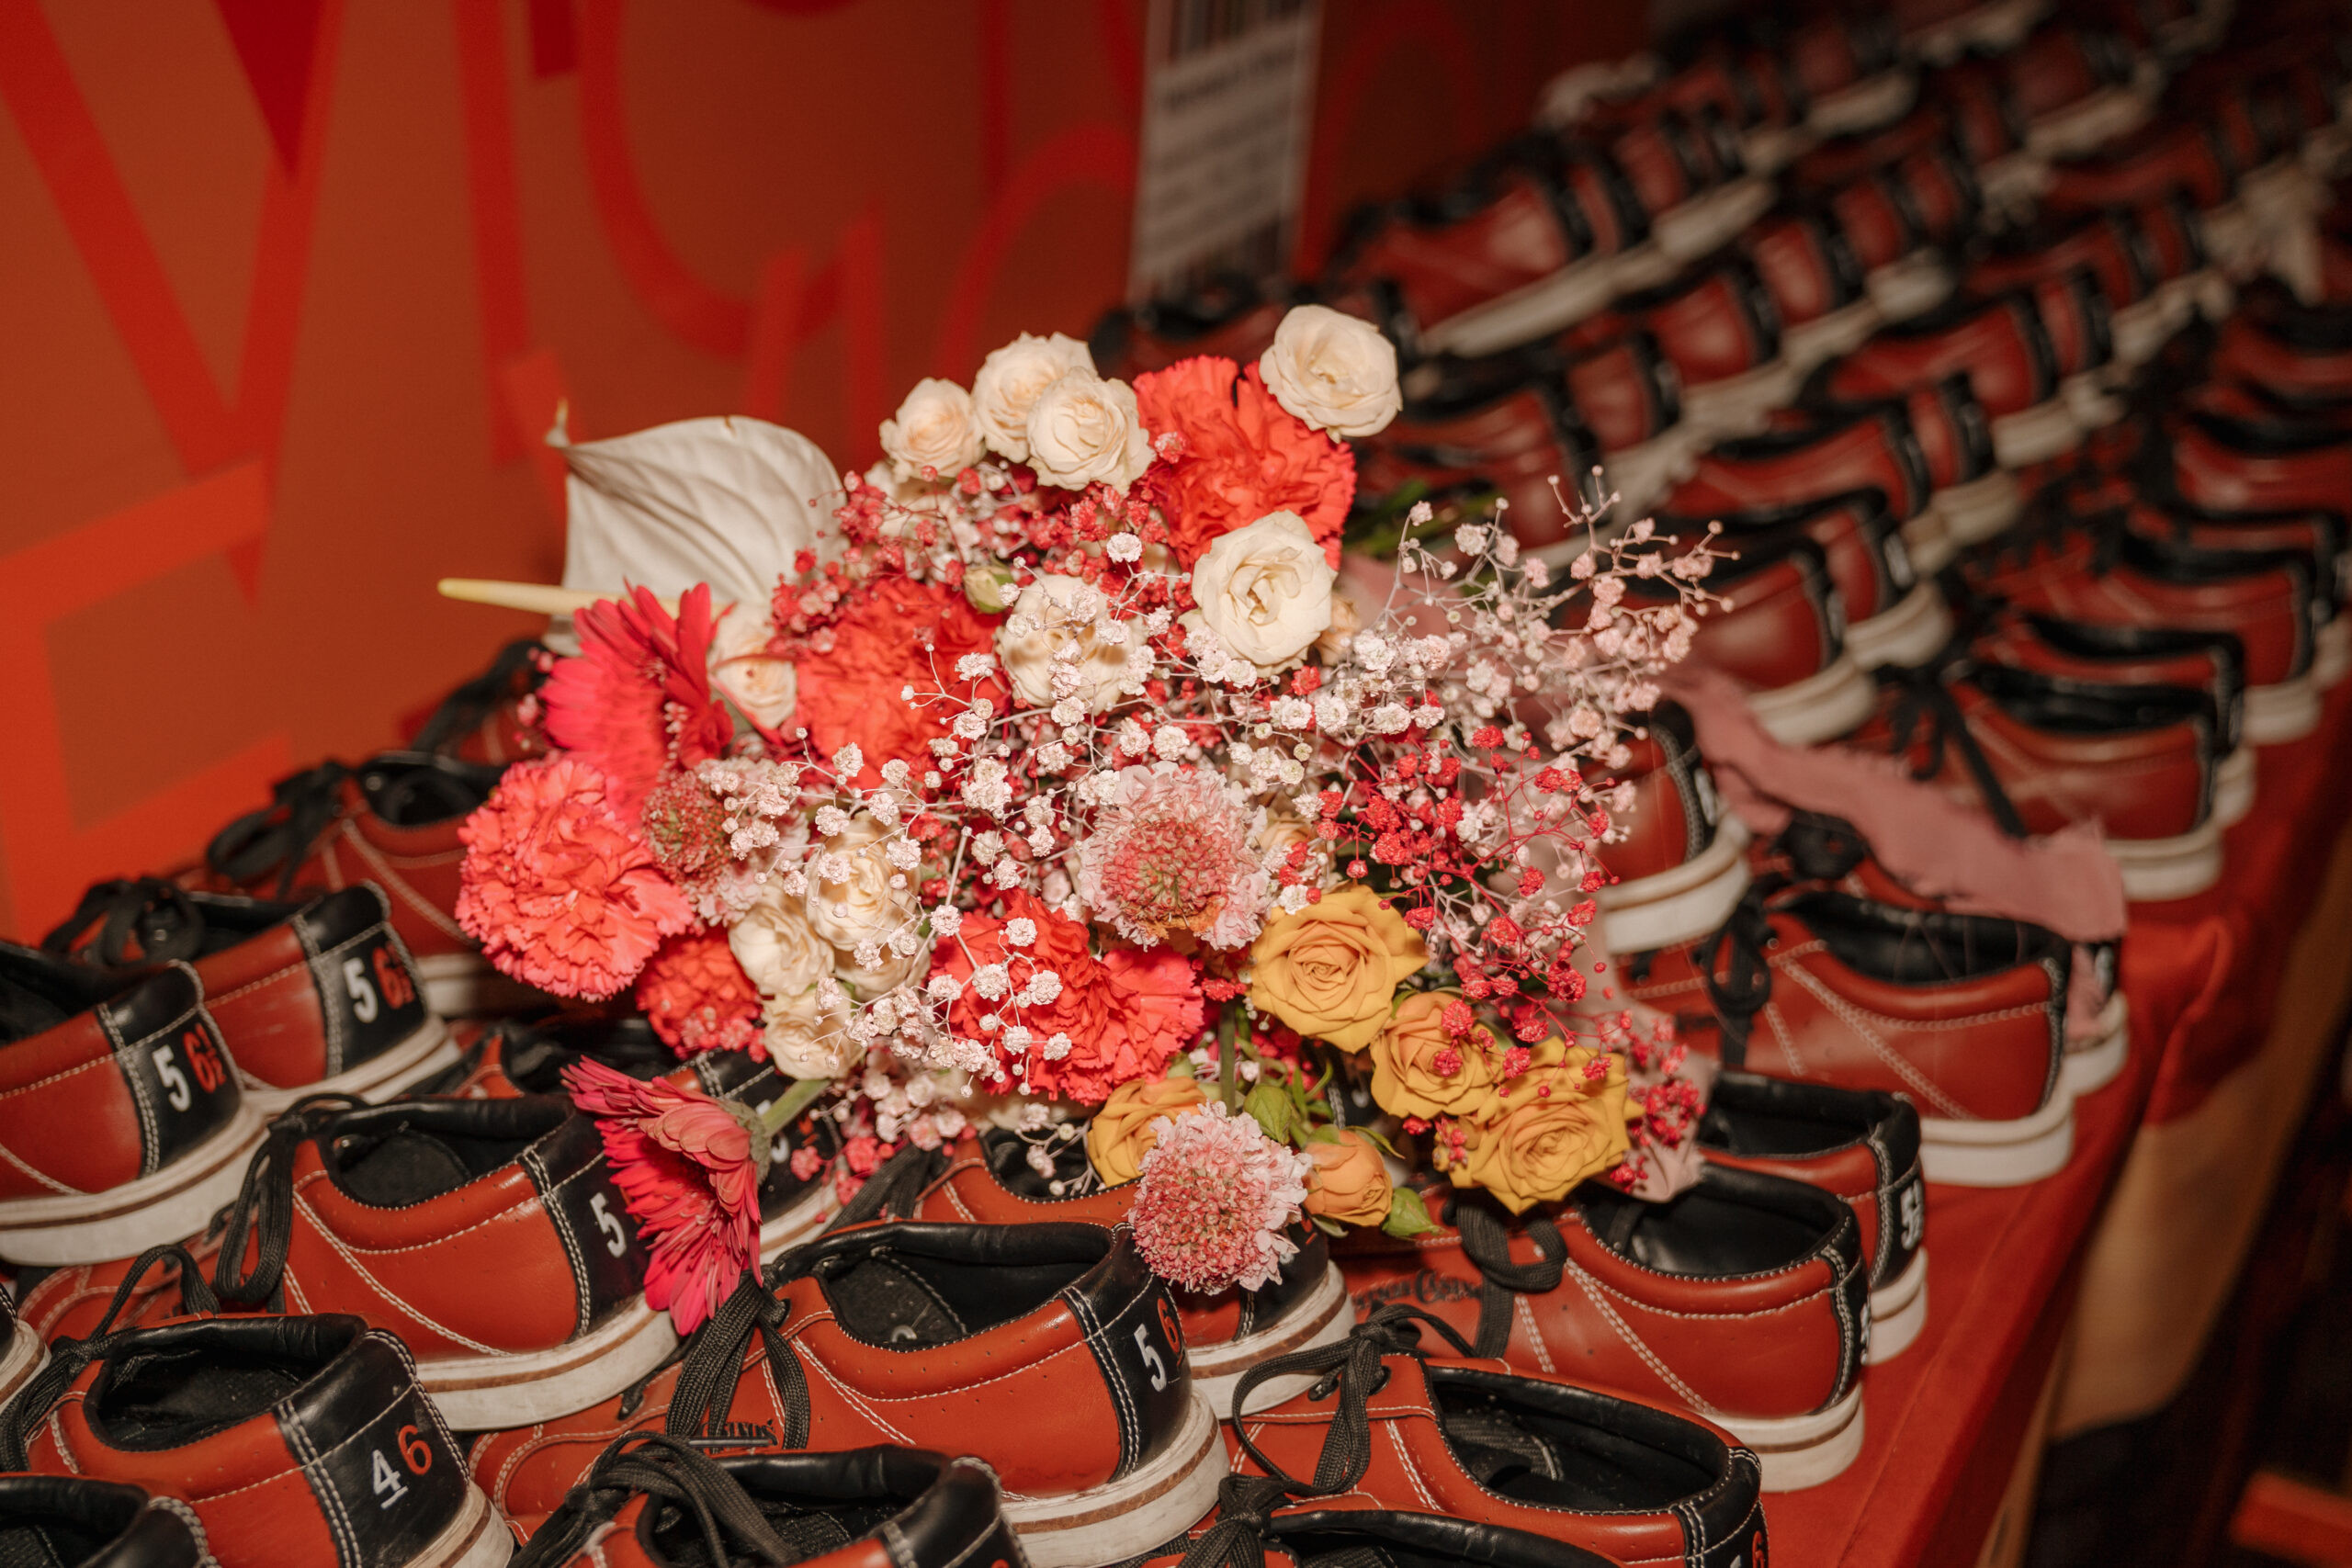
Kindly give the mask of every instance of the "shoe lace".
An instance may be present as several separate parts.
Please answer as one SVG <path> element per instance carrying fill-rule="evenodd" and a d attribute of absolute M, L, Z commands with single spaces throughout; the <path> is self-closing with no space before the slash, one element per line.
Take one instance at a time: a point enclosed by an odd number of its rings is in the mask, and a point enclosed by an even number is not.
<path fill-rule="evenodd" d="M 1470 1353 L 1484 1358 L 1500 1357 L 1507 1347 L 1516 1295 L 1545 1293 L 1559 1287 L 1565 1277 L 1568 1248 L 1553 1220 L 1540 1214 L 1528 1218 L 1523 1226 L 1539 1257 L 1523 1264 L 1510 1258 L 1508 1227 L 1490 1207 L 1464 1194 L 1453 1194 L 1446 1203 L 1446 1220 L 1459 1231 L 1464 1253 L 1481 1273 L 1479 1317 Z"/>
<path fill-rule="evenodd" d="M 1914 778 L 1924 781 L 1936 776 L 1944 768 L 1948 748 L 1957 751 L 1993 818 L 2006 835 L 2020 839 L 2029 836 L 2022 819 L 2002 786 L 1989 761 L 1971 731 L 1946 680 L 1950 664 L 1932 664 L 1912 668 L 1884 667 L 1876 671 L 1879 682 L 1898 694 L 1889 714 L 1890 752 L 1897 756 L 1908 750 L 1924 727 L 1927 758 L 1911 772 Z"/>
<path fill-rule="evenodd" d="M 780 1448 L 805 1450 L 810 1436 L 810 1403 L 805 1370 L 796 1351 L 780 1332 L 790 1305 L 775 1293 L 777 1287 L 798 1272 L 793 1264 L 797 1249 L 781 1256 L 765 1277 L 747 1273 L 726 1302 L 675 1353 L 679 1373 L 663 1426 L 670 1437 L 685 1441 L 714 1435 L 729 1418 L 747 1349 L 755 1334 L 766 1352 L 771 1376 L 783 1404 L 783 1430 L 776 1435 Z M 622 1396 L 624 1416 L 640 1403 L 651 1373 Z"/>
<path fill-rule="evenodd" d="M 441 752 L 478 728 L 504 703 L 537 686 L 537 667 L 533 661 L 543 647 L 536 638 L 524 638 L 509 643 L 501 649 L 487 670 L 455 688 L 434 711 L 409 743 L 417 751 Z"/>
<path fill-rule="evenodd" d="M 550 1568 L 571 1562 L 596 1528 L 609 1521 L 634 1497 L 644 1495 L 678 1507 L 694 1517 L 713 1565 L 739 1562 L 735 1546 L 749 1551 L 756 1562 L 789 1564 L 810 1555 L 800 1547 L 812 1544 L 821 1550 L 840 1544 L 837 1527 L 815 1542 L 789 1541 L 758 1508 L 740 1483 L 722 1467 L 686 1443 L 662 1433 L 627 1433 L 607 1447 L 537 1530 L 514 1562 L 516 1568 Z"/>
<path fill-rule="evenodd" d="M 1773 934 L 1765 902 L 1772 889 L 1761 884 L 1751 886 L 1733 908 L 1724 924 L 1694 945 L 1691 953 L 1718 1022 L 1722 1065 L 1743 1068 L 1755 1018 L 1770 998 L 1773 980 L 1767 953 Z"/>
<path fill-rule="evenodd" d="M 926 1150 L 910 1144 L 877 1168 L 825 1227 L 826 1234 L 879 1219 L 912 1219 L 921 1196 L 952 1162 L 944 1148 Z"/>
<path fill-rule="evenodd" d="M 1268 1476 L 1231 1474 L 1218 1483 L 1216 1520 L 1188 1546 L 1178 1568 L 1265 1568 L 1266 1540 L 1272 1511 L 1289 1500 L 1292 1495 L 1288 1483 Z"/>
<path fill-rule="evenodd" d="M 349 1095 L 324 1094 L 304 1097 L 271 1121 L 263 1140 L 248 1162 L 237 1196 L 215 1223 L 224 1226 L 220 1249 L 215 1263 L 213 1284 L 222 1302 L 276 1312 L 283 1312 L 283 1277 L 292 1235 L 293 1202 L 292 1166 L 296 1148 L 315 1136 L 334 1115 L 359 1108 L 364 1102 Z M 249 1236 L 257 1242 L 254 1266 L 246 1272 L 243 1260 Z"/>
<path fill-rule="evenodd" d="M 244 886 L 274 870 L 277 874 L 274 895 L 282 898 L 292 888 L 295 877 L 313 843 L 341 816 L 345 785 L 352 773 L 345 765 L 330 760 L 275 783 L 270 805 L 235 818 L 214 836 L 206 848 L 206 863 L 220 876 Z"/>
<path fill-rule="evenodd" d="M 107 1357 L 136 1327 L 115 1328 L 115 1323 L 150 1269 L 167 1260 L 175 1266 L 181 1285 L 181 1311 L 208 1316 L 219 1311 L 220 1303 L 202 1277 L 199 1267 L 182 1245 L 167 1244 L 149 1247 L 134 1259 L 102 1315 L 87 1336 L 61 1337 L 50 1345 L 46 1362 L 0 1410 L 0 1471 L 19 1472 L 28 1468 L 28 1449 L 32 1434 L 90 1365 Z"/>
<path fill-rule="evenodd" d="M 1421 1324 L 1432 1325 L 1458 1354 L 1470 1355 L 1472 1345 L 1449 1325 L 1419 1308 L 1393 1303 L 1382 1305 L 1341 1340 L 1275 1357 L 1247 1371 L 1237 1386 L 1232 1412 L 1233 1432 L 1249 1456 L 1269 1477 L 1283 1482 L 1289 1495 L 1332 1495 L 1353 1488 L 1368 1468 L 1372 1451 L 1368 1402 L 1388 1382 L 1385 1358 L 1392 1354 L 1419 1354 Z M 1308 1391 L 1309 1399 L 1319 1401 L 1337 1392 L 1338 1401 L 1311 1481 L 1299 1481 L 1258 1449 L 1240 1417 L 1249 1393 L 1268 1379 L 1302 1372 L 1320 1373 Z"/>
<path fill-rule="evenodd" d="M 103 882 L 88 887 L 74 912 L 41 940 L 43 951 L 72 958 L 85 937 L 96 928 L 96 938 L 80 952 L 107 968 L 195 959 L 200 951 L 206 929 L 202 914 L 182 887 L 161 878 L 142 877 Z"/>

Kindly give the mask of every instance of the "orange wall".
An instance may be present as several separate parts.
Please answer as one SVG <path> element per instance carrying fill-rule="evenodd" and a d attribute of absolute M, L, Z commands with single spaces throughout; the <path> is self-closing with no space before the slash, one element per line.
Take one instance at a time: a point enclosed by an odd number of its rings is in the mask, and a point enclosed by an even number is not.
<path fill-rule="evenodd" d="M 1124 284 L 1143 0 L 0 0 L 0 931 L 29 939 L 63 913 L 87 880 L 181 861 L 283 773 L 324 755 L 362 756 L 529 621 L 435 598 L 442 574 L 554 580 L 561 547 L 545 467 L 517 436 L 568 390 L 575 434 L 593 438 L 688 415 L 750 411 L 803 429 L 844 464 L 872 458 L 876 421 L 923 373 L 968 378 L 981 352 L 1020 329 L 1082 332 Z M 1533 0 L 1328 0 L 1306 243 L 1315 253 L 1347 204 L 1512 130 L 1551 69 L 1634 46 L 1639 9 Z"/>

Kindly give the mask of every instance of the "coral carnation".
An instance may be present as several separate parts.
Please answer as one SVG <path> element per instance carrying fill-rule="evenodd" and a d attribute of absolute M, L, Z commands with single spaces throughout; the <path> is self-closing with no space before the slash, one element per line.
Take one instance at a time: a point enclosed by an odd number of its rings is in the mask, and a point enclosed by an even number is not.
<path fill-rule="evenodd" d="M 1238 377 L 1235 361 L 1200 355 L 1136 378 L 1135 388 L 1145 425 L 1157 434 L 1172 433 L 1182 437 L 1182 449 L 1172 462 L 1162 461 L 1148 477 L 1169 523 L 1171 548 L 1187 570 L 1220 536 L 1275 512 L 1289 511 L 1302 517 L 1335 568 L 1339 562 L 1340 538 L 1356 490 L 1352 451 L 1289 413 L 1264 387 L 1255 366 Z"/>
<path fill-rule="evenodd" d="M 585 1058 L 563 1069 L 562 1080 L 577 1107 L 595 1119 L 616 1184 L 650 1251 L 644 1291 L 649 1305 L 670 1310 L 676 1330 L 689 1334 L 713 1313 L 757 1257 L 759 1173 L 750 1129 L 728 1105 L 660 1078 L 639 1080 Z"/>
<path fill-rule="evenodd" d="M 670 616 L 651 592 L 640 587 L 624 601 L 599 601 L 573 616 L 582 649 L 579 656 L 560 660 L 540 692 L 548 736 L 555 745 L 594 765 L 606 778 L 609 796 L 624 818 L 631 818 L 673 761 L 687 767 L 722 755 L 733 738 L 733 721 L 711 690 L 707 663 L 713 633 L 709 587 L 700 583 L 681 597 L 678 616 Z"/>
<path fill-rule="evenodd" d="M 684 1057 L 714 1049 L 745 1051 L 762 1057 L 762 999 L 734 955 L 726 931 L 697 930 L 670 939 L 655 953 L 638 978 L 634 997 L 656 1034 Z"/>
<path fill-rule="evenodd" d="M 878 767 L 894 758 L 924 766 L 929 741 L 944 737 L 958 707 L 939 702 L 919 706 L 920 698 L 944 690 L 961 700 L 987 694 L 1001 713 L 1010 705 L 1005 686 L 993 676 L 976 682 L 957 679 L 955 667 L 964 654 L 992 651 L 996 621 L 976 613 L 959 592 L 894 575 L 860 589 L 834 624 L 794 657 L 799 674 L 797 717 L 818 754 L 830 758 L 846 745 L 856 744 L 866 760 L 854 783 L 868 788 L 879 784 Z M 916 690 L 917 702 L 901 695 L 910 684 Z"/>
<path fill-rule="evenodd" d="M 1028 893 L 1015 892 L 1008 897 L 1004 919 L 966 915 L 956 942 L 942 944 L 935 970 L 957 980 L 962 989 L 949 1014 L 956 1034 L 982 1043 L 991 1059 L 969 1067 L 988 1087 L 1001 1092 L 1021 1083 L 1035 1093 L 1057 1093 L 1090 1104 L 1102 1102 L 1122 1083 L 1157 1075 L 1199 1035 L 1204 1010 L 1192 964 L 1170 951 L 1109 950 L 1099 961 L 1090 951 L 1086 925 L 1063 917 Z M 1025 919 L 1035 932 L 1026 946 L 1010 942 L 1007 927 Z M 1040 971 L 1051 972 L 1050 998 L 1035 995 Z M 1002 977 L 976 984 L 978 971 L 1001 968 Z M 1012 1043 L 1014 1028 L 1027 1031 L 1026 1043 Z"/>
<path fill-rule="evenodd" d="M 1252 1290 L 1269 1283 L 1296 1248 L 1284 1231 L 1299 1218 L 1310 1161 L 1270 1139 L 1253 1118 L 1230 1116 L 1222 1103 L 1153 1123 L 1157 1140 L 1143 1160 L 1129 1219 L 1139 1251 L 1154 1271 L 1184 1290 L 1214 1293 L 1235 1285 Z"/>
<path fill-rule="evenodd" d="M 459 829 L 466 849 L 455 913 L 465 930 L 483 943 L 485 957 L 504 974 L 559 996 L 600 999 L 615 995 L 635 978 L 663 938 L 689 929 L 694 918 L 684 894 L 662 874 L 645 843 L 627 828 L 608 799 L 607 783 L 597 770 L 567 755 L 511 767 L 491 796 Z"/>

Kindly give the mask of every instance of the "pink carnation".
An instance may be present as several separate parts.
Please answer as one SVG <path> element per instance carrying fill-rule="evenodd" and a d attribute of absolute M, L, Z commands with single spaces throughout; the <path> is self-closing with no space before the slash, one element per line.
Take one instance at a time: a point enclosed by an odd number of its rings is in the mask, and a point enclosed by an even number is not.
<path fill-rule="evenodd" d="M 1227 791 L 1221 778 L 1207 769 L 1162 765 L 1124 768 L 1116 777 L 1116 793 L 1080 847 L 1078 887 L 1091 911 L 1128 940 L 1148 948 L 1178 931 L 1197 935 L 1214 948 L 1231 951 L 1254 940 L 1270 900 L 1270 886 L 1264 864 L 1250 842 L 1259 817 Z"/>
<path fill-rule="evenodd" d="M 1231 1116 L 1222 1103 L 1151 1123 L 1157 1141 L 1143 1158 L 1129 1218 L 1140 1252 L 1152 1270 L 1185 1291 L 1216 1292 L 1235 1285 L 1252 1290 L 1269 1282 L 1296 1249 L 1284 1232 L 1297 1221 L 1306 1196 L 1307 1158 L 1270 1139 L 1253 1118 Z"/>
<path fill-rule="evenodd" d="M 503 974 L 556 995 L 602 1000 L 619 992 L 641 971 L 663 937 L 690 929 L 695 919 L 684 897 L 658 869 L 647 846 L 625 824 L 609 801 L 605 779 L 596 770 L 567 755 L 511 767 L 489 799 L 458 829 L 467 850 L 455 911 L 463 928 L 482 943 L 486 958 Z"/>

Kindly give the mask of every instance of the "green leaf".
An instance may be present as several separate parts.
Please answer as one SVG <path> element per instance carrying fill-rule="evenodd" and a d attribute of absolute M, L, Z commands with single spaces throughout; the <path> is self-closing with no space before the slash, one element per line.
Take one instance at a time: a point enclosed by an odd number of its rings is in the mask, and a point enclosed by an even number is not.
<path fill-rule="evenodd" d="M 1315 1225 L 1326 1234 L 1337 1237 L 1344 1235 L 1346 1227 L 1324 1215 L 1317 1214 L 1309 1216 Z"/>
<path fill-rule="evenodd" d="M 1330 1123 L 1309 1125 L 1297 1134 L 1298 1142 L 1303 1145 L 1309 1143 L 1317 1144 L 1336 1144 L 1341 1141 L 1338 1129 Z"/>
<path fill-rule="evenodd" d="M 1250 1090 L 1244 1102 L 1245 1111 L 1254 1118 L 1271 1139 L 1281 1144 L 1289 1144 L 1295 1119 L 1295 1112 L 1287 1094 L 1276 1084 L 1262 1082 Z"/>
<path fill-rule="evenodd" d="M 1419 1194 L 1411 1189 L 1399 1187 L 1393 1190 L 1389 1213 L 1380 1227 L 1384 1233 L 1395 1238 L 1406 1239 L 1438 1228 L 1430 1217 Z"/>

